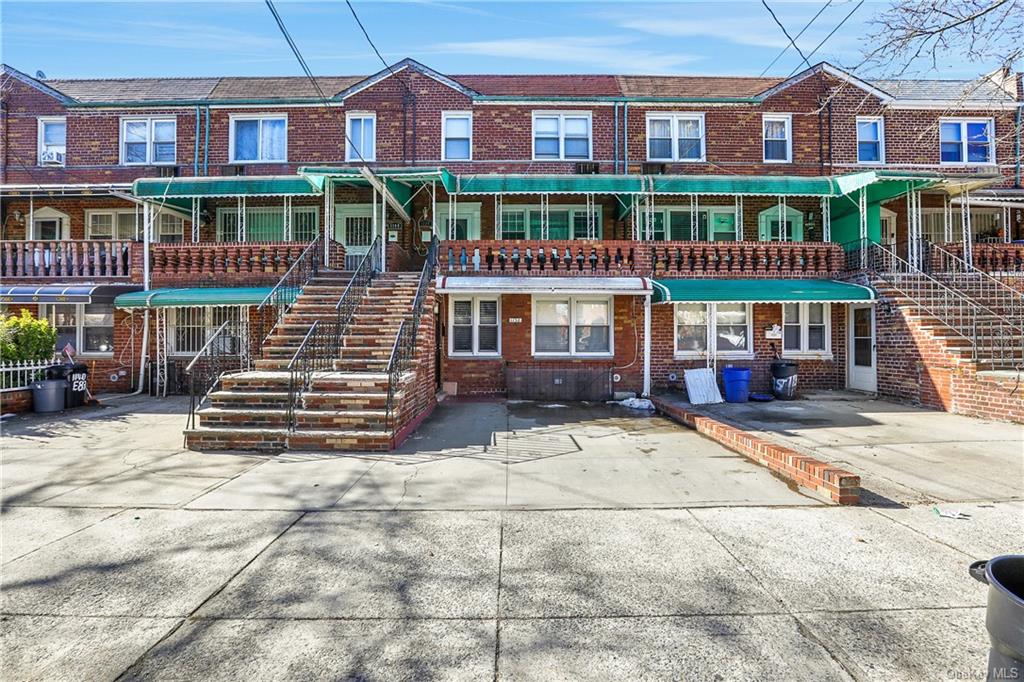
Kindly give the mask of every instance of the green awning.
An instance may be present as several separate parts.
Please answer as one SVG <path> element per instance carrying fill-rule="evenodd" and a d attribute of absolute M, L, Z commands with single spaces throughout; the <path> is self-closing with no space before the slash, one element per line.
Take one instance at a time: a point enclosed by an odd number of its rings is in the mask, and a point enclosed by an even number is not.
<path fill-rule="evenodd" d="M 875 177 L 872 171 L 832 177 L 814 176 L 809 177 L 791 176 L 721 176 L 703 175 L 683 176 L 659 175 L 651 176 L 654 194 L 742 195 L 787 196 L 808 196 L 829 197 L 847 194 L 874 181 Z"/>
<path fill-rule="evenodd" d="M 303 176 L 290 176 L 187 177 L 171 178 L 144 178 L 136 180 L 133 186 L 133 195 L 143 198 L 190 197 L 277 196 L 320 195 L 323 191 Z"/>
<path fill-rule="evenodd" d="M 443 167 L 428 168 L 407 167 L 409 168 L 370 168 L 374 175 L 386 182 L 391 190 L 399 183 L 408 187 L 437 181 L 447 191 L 454 191 L 456 184 L 455 176 Z M 368 186 L 368 182 L 362 174 L 361 167 L 305 166 L 298 169 L 300 175 L 322 188 L 325 181 L 329 178 L 336 182 L 361 186 Z"/>
<path fill-rule="evenodd" d="M 555 175 L 488 174 L 484 175 L 458 175 L 457 180 L 457 194 L 588 194 L 592 193 L 615 194 L 633 194 L 646 192 L 646 176 L 632 175 L 571 175 L 567 174 Z"/>
<path fill-rule="evenodd" d="M 875 300 L 874 292 L 865 286 L 831 280 L 793 279 L 654 279 L 654 303 L 683 302 L 751 302 L 755 303 L 796 302 L 869 302 Z"/>
<path fill-rule="evenodd" d="M 159 289 L 122 294 L 113 301 L 116 308 L 151 308 L 211 306 L 260 305 L 272 291 L 273 287 L 249 287 L 227 288 L 209 287 L 211 288 L 193 288 Z"/>

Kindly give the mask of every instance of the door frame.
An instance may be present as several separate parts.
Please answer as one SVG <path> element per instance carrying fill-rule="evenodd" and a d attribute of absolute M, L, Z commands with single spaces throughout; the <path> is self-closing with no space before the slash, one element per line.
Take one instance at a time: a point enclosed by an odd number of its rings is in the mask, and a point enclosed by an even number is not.
<path fill-rule="evenodd" d="M 847 306 L 847 361 L 846 365 L 847 388 L 868 393 L 877 393 L 878 376 L 877 353 L 877 319 L 875 305 L 868 303 L 852 303 Z M 864 369 L 857 369 L 855 365 L 855 333 L 854 316 L 857 309 L 868 309 L 871 317 L 871 376 L 870 381 L 856 386 L 857 381 L 854 376 L 856 372 L 864 372 Z"/>

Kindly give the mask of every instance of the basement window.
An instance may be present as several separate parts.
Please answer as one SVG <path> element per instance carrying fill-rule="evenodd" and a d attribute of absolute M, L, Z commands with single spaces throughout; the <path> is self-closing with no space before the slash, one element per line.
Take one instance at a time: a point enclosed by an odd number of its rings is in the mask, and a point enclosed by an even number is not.
<path fill-rule="evenodd" d="M 247 308 L 235 306 L 192 306 L 172 309 L 168 311 L 167 324 L 167 334 L 168 352 L 172 355 L 195 356 L 225 321 L 229 323 L 228 327 L 215 343 L 218 351 L 233 354 L 238 353 L 239 345 L 237 331 L 240 327 L 243 311 L 247 314 Z"/>
<path fill-rule="evenodd" d="M 500 307 L 498 298 L 473 297 L 461 298 L 452 297 L 449 303 L 449 356 L 500 356 Z"/>
<path fill-rule="evenodd" d="M 611 356 L 613 347 L 612 312 L 612 300 L 608 298 L 570 297 L 556 298 L 535 298 L 533 302 L 533 355 Z"/>
<path fill-rule="evenodd" d="M 810 302 L 806 303 L 783 303 L 783 355 L 789 357 L 801 355 L 811 355 L 815 357 L 831 356 L 830 347 L 830 304 Z"/>
<path fill-rule="evenodd" d="M 714 343 L 716 356 L 726 357 L 751 357 L 753 353 L 752 305 L 748 303 L 676 303 L 675 308 L 675 340 L 674 355 L 678 358 L 693 358 L 706 356 L 709 340 Z"/>
<path fill-rule="evenodd" d="M 55 352 L 59 355 L 69 343 L 78 354 L 95 355 L 112 355 L 114 348 L 114 309 L 112 304 L 91 303 L 87 304 L 59 304 L 40 306 L 40 318 L 48 319 L 57 333 Z"/>

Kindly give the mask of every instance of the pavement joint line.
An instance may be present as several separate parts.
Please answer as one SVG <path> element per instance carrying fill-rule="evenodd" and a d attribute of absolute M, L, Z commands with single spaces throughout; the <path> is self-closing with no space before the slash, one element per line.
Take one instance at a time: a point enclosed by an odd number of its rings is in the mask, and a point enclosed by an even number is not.
<path fill-rule="evenodd" d="M 152 645 L 143 652 L 114 679 L 121 680 L 132 670 L 137 667 L 150 653 L 178 631 L 186 621 L 190 621 L 200 609 L 224 591 L 229 584 L 242 572 L 251 565 L 285 534 L 306 516 L 306 512 L 302 512 L 247 561 L 235 571 L 217 588 L 204 599 Z"/>
<path fill-rule="evenodd" d="M 251 465 L 229 477 L 221 477 L 217 483 L 204 489 L 197 494 L 187 500 L 176 506 L 176 508 L 183 509 L 188 505 L 202 497 L 235 480 L 241 476 L 265 464 L 265 461 L 256 461 Z"/>
<path fill-rule="evenodd" d="M 32 549 L 22 554 L 3 562 L 3 565 L 8 564 L 34 553 L 57 542 L 59 542 L 112 518 L 128 510 L 128 507 L 122 507 L 87 525 Z M 28 507 L 26 508 L 38 509 L 55 508 L 53 507 Z"/>
<path fill-rule="evenodd" d="M 443 513 L 448 512 L 481 513 L 503 511 L 502 506 L 480 507 L 410 507 L 399 509 L 376 507 L 353 507 L 349 508 L 325 507 L 181 507 L 174 505 L 133 505 L 128 508 L 144 510 L 172 510 L 179 509 L 192 512 L 243 512 L 264 511 L 273 512 L 344 513 L 352 512 L 369 513 Z M 523 513 L 565 512 L 576 511 L 619 512 L 628 511 L 678 511 L 724 509 L 782 509 L 805 510 L 845 509 L 837 505 L 821 504 L 812 505 L 779 503 L 757 504 L 698 504 L 688 506 L 664 505 L 545 507 L 522 507 L 513 505 L 506 508 L 508 512 Z M 122 509 L 122 505 L 96 505 L 17 504 L 8 506 L 15 508 L 71 509 Z M 1020 500 L 1015 498 L 1007 500 L 994 500 L 994 502 L 1012 502 Z M 818 498 L 810 496 L 810 500 L 818 502 Z M 978 500 L 978 502 L 993 502 L 993 500 Z M 927 506 L 922 503 L 910 506 Z M 871 508 L 866 505 L 855 508 Z"/>
<path fill-rule="evenodd" d="M 977 557 L 962 549 L 942 540 L 932 536 L 922 530 L 913 527 L 903 522 L 876 509 L 869 510 L 879 516 L 916 534 L 931 542 L 948 548 L 971 559 L 977 559 Z"/>
<path fill-rule="evenodd" d="M 850 660 L 841 646 L 827 639 L 815 631 L 811 625 L 796 615 L 792 615 L 797 627 L 798 633 L 810 643 L 819 647 L 834 661 L 845 674 L 857 682 L 862 682 L 866 679 L 859 667 Z M 838 654 L 833 648 L 838 649 Z"/>
<path fill-rule="evenodd" d="M 362 472 L 359 475 L 334 501 L 331 506 L 336 505 L 381 461 L 381 459 L 386 455 L 382 454 L 375 458 L 374 457 L 367 468 Z"/>
<path fill-rule="evenodd" d="M 509 497 L 510 473 L 509 461 L 510 449 L 509 440 L 505 439 L 504 458 L 504 506 L 499 513 L 499 548 L 496 593 L 494 662 L 493 667 L 493 682 L 498 682 L 500 674 L 501 628 L 501 598 L 505 518 Z M 507 405 L 503 407 L 506 423 L 506 431 L 511 430 L 511 420 Z M 496 434 L 492 434 L 492 439 L 496 438 Z"/>

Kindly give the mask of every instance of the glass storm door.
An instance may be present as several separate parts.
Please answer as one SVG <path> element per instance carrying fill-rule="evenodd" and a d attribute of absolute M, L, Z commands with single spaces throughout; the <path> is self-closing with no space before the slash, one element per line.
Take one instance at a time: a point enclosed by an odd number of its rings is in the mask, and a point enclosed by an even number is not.
<path fill-rule="evenodd" d="M 874 309 L 873 305 L 850 305 L 849 310 L 849 325 L 848 376 L 847 380 L 848 388 L 869 392 L 877 392 L 877 378 Z"/>

